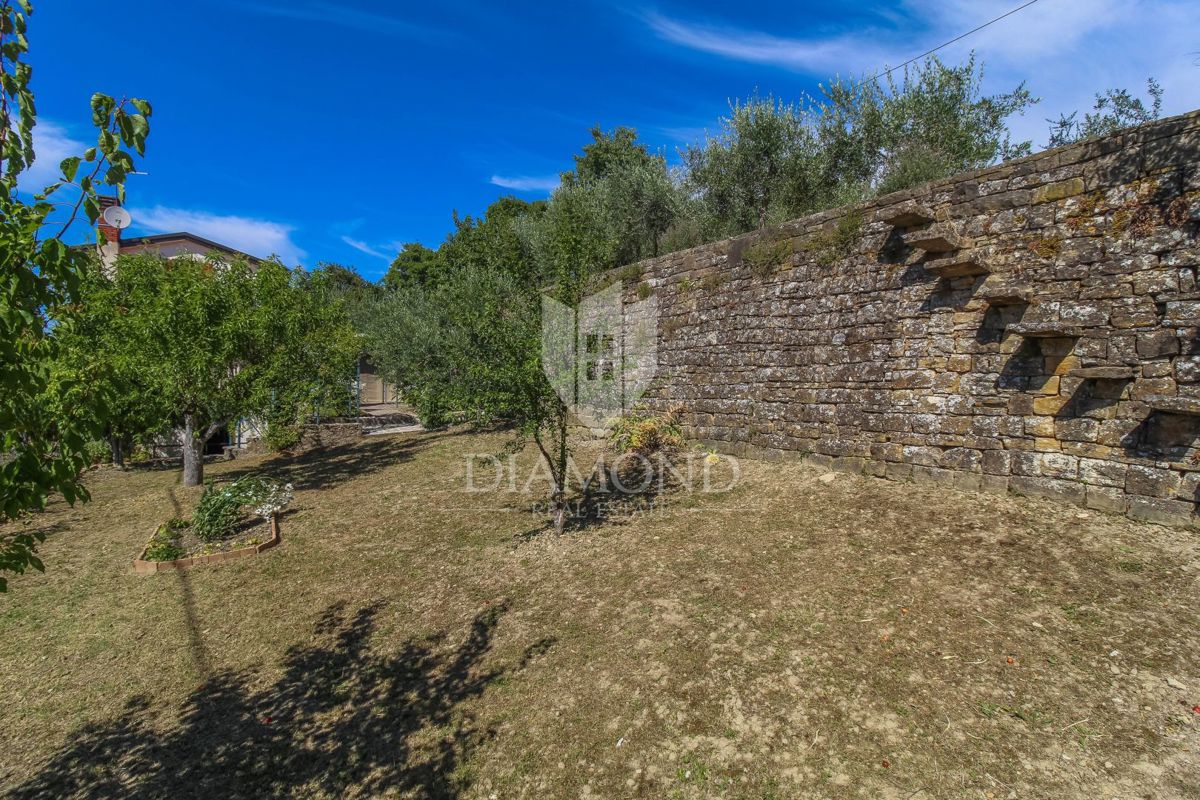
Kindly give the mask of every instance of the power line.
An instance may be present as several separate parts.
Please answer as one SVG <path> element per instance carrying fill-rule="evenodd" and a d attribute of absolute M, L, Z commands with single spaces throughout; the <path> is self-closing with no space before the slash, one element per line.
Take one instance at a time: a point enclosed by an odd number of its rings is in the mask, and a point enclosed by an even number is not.
<path fill-rule="evenodd" d="M 875 75 L 871 80 L 876 80 L 881 77 L 889 74 L 938 51 L 969 36 L 1038 2 L 1038 0 L 1029 0 L 1023 4 L 985 23 L 915 57 L 895 67 L 883 71 Z"/>

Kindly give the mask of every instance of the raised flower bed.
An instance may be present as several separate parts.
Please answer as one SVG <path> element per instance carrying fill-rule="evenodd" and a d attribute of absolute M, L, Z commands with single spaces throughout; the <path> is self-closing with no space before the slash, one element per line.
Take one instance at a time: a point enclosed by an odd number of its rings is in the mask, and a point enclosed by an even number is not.
<path fill-rule="evenodd" d="M 135 573 L 146 574 L 238 559 L 258 554 L 280 544 L 279 512 L 291 501 L 292 486 L 253 476 L 248 476 L 224 485 L 208 485 L 191 519 L 174 519 L 158 527 L 133 565 Z"/>

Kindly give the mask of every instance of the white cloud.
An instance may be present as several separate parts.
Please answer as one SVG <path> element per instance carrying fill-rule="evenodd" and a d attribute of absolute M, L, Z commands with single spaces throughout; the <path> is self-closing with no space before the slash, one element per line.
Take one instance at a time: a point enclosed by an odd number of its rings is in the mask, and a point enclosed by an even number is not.
<path fill-rule="evenodd" d="M 871 52 L 882 55 L 883 51 L 862 34 L 842 35 L 821 39 L 786 38 L 765 33 L 740 29 L 717 23 L 694 23 L 670 18 L 655 12 L 646 12 L 642 18 L 660 38 L 687 48 L 742 61 L 770 64 L 800 71 L 831 72 L 842 71 L 871 57 Z"/>
<path fill-rule="evenodd" d="M 38 120 L 33 130 L 35 158 L 33 163 L 21 176 L 18 187 L 25 191 L 38 192 L 61 177 L 59 166 L 62 160 L 73 155 L 81 155 L 88 145 L 71 137 L 64 127 L 48 120 Z"/>
<path fill-rule="evenodd" d="M 558 174 L 546 176 L 518 176 L 506 177 L 498 175 L 492 175 L 490 179 L 491 184 L 505 188 L 520 191 L 529 191 L 550 192 L 557 188 L 561 182 Z"/>
<path fill-rule="evenodd" d="M 1147 77 L 1157 77 L 1165 88 L 1164 114 L 1180 113 L 1200 106 L 1200 70 L 1195 63 L 1200 44 L 1195 37 L 1196 6 L 1192 0 L 1144 0 L 1135 4 L 1113 0 L 1043 0 L 937 52 L 943 59 L 956 64 L 973 49 L 986 66 L 985 91 L 1007 91 L 1023 81 L 1043 101 L 1025 117 L 1009 120 L 1016 138 L 1032 138 L 1036 145 L 1044 144 L 1048 133 L 1045 118 L 1074 110 L 1089 110 L 1095 93 L 1111 87 L 1143 92 Z M 893 13 L 879 15 L 880 24 L 827 35 L 785 37 L 733 27 L 716 20 L 683 20 L 648 11 L 640 15 L 649 29 L 661 39 L 678 46 L 732 60 L 770 65 L 819 77 L 872 74 L 904 62 L 1014 8 L 1013 0 L 908 0 Z"/>
<path fill-rule="evenodd" d="M 377 248 L 372 246 L 361 240 L 355 239 L 349 236 L 344 235 L 340 237 L 343 242 L 354 249 L 371 256 L 377 258 L 387 261 L 391 261 L 393 256 L 388 254 Z"/>
<path fill-rule="evenodd" d="M 299 264 L 307 253 L 292 241 L 293 226 L 259 219 L 229 215 L 221 215 L 200 211 L 155 206 L 151 208 L 130 208 L 135 226 L 154 232 L 189 232 L 258 257 L 277 255 L 286 265 Z"/>

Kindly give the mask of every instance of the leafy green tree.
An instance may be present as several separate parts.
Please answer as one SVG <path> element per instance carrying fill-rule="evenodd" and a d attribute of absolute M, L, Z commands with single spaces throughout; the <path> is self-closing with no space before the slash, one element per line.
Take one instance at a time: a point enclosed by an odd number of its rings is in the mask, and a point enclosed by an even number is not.
<path fill-rule="evenodd" d="M 474 267 L 494 272 L 504 272 L 513 276 L 520 285 L 531 286 L 539 285 L 541 278 L 520 237 L 518 229 L 523 220 L 539 218 L 546 210 L 546 201 L 527 202 L 511 196 L 504 196 L 492 203 L 481 218 L 454 216 L 455 229 L 439 249 L 439 254 L 450 271 Z"/>
<path fill-rule="evenodd" d="M 336 293 L 351 294 L 370 291 L 374 285 L 361 276 L 354 267 L 330 262 L 320 262 L 314 272 L 325 276 L 321 282 Z"/>
<path fill-rule="evenodd" d="M 1005 120 L 1014 113 L 1022 113 L 1035 101 L 1023 85 L 1006 94 L 984 96 L 981 90 L 982 70 L 973 58 L 959 66 L 948 66 L 933 57 L 904 71 L 902 79 L 835 80 L 822 88 L 820 97 L 795 104 L 756 96 L 732 106 L 731 115 L 721 121 L 721 132 L 703 145 L 690 147 L 684 154 L 688 192 L 699 199 L 703 226 L 710 239 L 726 236 L 969 170 L 1030 152 L 1030 143 L 1012 143 Z"/>
<path fill-rule="evenodd" d="M 1031 142 L 1012 142 L 1006 122 L 1011 115 L 1024 113 L 1036 101 L 1022 83 L 1010 92 L 987 96 L 982 93 L 983 70 L 973 55 L 962 65 L 947 66 L 934 56 L 906 70 L 898 83 L 890 73 L 885 82 L 866 81 L 857 96 L 857 103 L 841 107 L 865 154 L 864 172 L 833 175 L 832 184 L 865 180 L 870 193 L 887 193 L 1030 153 Z M 855 94 L 831 92 L 821 106 L 822 117 L 838 118 L 829 108 Z M 822 150 L 830 149 L 830 137 L 822 136 Z M 821 132 L 830 133 L 827 125 Z"/>
<path fill-rule="evenodd" d="M 1092 138 L 1108 135 L 1124 128 L 1152 121 L 1160 116 L 1162 106 L 1163 88 L 1153 77 L 1147 80 L 1148 106 L 1141 98 L 1135 97 L 1125 89 L 1115 90 L 1111 89 L 1096 94 L 1092 112 L 1086 112 L 1082 121 L 1078 120 L 1078 112 L 1060 116 L 1057 121 L 1050 120 L 1051 132 L 1048 147 L 1057 147 Z"/>
<path fill-rule="evenodd" d="M 240 261 L 229 263 L 184 258 L 167 260 L 151 254 L 119 258 L 115 269 L 114 288 L 124 312 L 110 319 L 116 335 L 127 344 L 129 357 L 140 366 L 147 380 L 170 410 L 172 421 L 182 427 L 183 484 L 190 487 L 203 482 L 203 451 L 208 440 L 222 427 L 251 410 L 258 368 L 263 357 L 255 339 L 256 312 L 253 273 L 248 265 Z"/>
<path fill-rule="evenodd" d="M 51 373 L 51 382 L 44 401 L 56 418 L 96 431 L 108 446 L 112 463 L 122 468 L 136 441 L 146 443 L 168 431 L 169 410 L 115 321 L 124 311 L 121 298 L 110 279 L 95 263 L 84 275 L 71 325 L 56 328 L 57 350 Z"/>
<path fill-rule="evenodd" d="M 608 133 L 596 126 L 591 131 L 593 141 L 583 147 L 583 154 L 575 156 L 575 170 L 562 175 L 563 186 L 568 188 L 604 186 L 605 207 L 599 211 L 617 241 L 613 267 L 658 255 L 663 235 L 678 219 L 685 205 L 683 193 L 672 178 L 664 157 L 650 152 L 637 138 L 636 129 L 621 126 Z"/>
<path fill-rule="evenodd" d="M 812 199 L 805 190 L 818 155 L 815 138 L 805 110 L 798 105 L 786 103 L 769 95 L 765 98 L 754 95 L 746 101 L 731 104 L 730 115 L 720 121 L 721 131 L 702 145 L 689 146 L 683 154 L 689 191 L 700 198 L 708 230 L 716 238 L 762 227 L 812 209 L 807 207 Z"/>
<path fill-rule="evenodd" d="M 250 363 L 254 365 L 254 394 L 243 414 L 261 414 L 267 421 L 274 442 L 299 439 L 298 421 L 312 410 L 320 417 L 345 412 L 350 402 L 349 376 L 353 375 L 355 363 L 363 343 L 351 320 L 348 306 L 372 287 L 366 282 L 347 292 L 344 272 L 326 267 L 309 273 L 299 270 L 290 271 L 273 261 L 262 264 L 254 274 L 254 312 L 252 334 L 256 347 Z M 293 435 L 280 437 L 279 429 Z"/>
<path fill-rule="evenodd" d="M 404 243 L 401 251 L 392 262 L 382 280 L 383 286 L 391 291 L 406 285 L 428 283 L 436 279 L 442 260 L 437 252 L 417 242 Z"/>
<path fill-rule="evenodd" d="M 108 320 L 114 339 L 124 344 L 123 357 L 136 366 L 165 411 L 167 423 L 182 429 L 183 485 L 199 485 L 203 480 L 203 449 L 214 434 L 241 417 L 259 416 L 274 425 L 293 426 L 304 409 L 346 408 L 349 378 L 361 344 L 332 285 L 334 278 L 320 271 L 312 275 L 267 260 L 253 269 L 241 261 L 225 262 L 141 255 L 119 259 L 110 285 L 118 312 Z"/>
<path fill-rule="evenodd" d="M 59 492 L 70 502 L 88 497 L 78 478 L 89 441 L 96 433 L 85 420 L 59 417 L 42 401 L 50 389 L 60 333 L 70 330 L 81 277 L 90 255 L 65 245 L 62 238 L 81 213 L 94 223 L 100 213 L 97 191 L 106 185 L 122 196 L 125 177 L 133 168 L 133 153 L 142 155 L 149 130 L 150 105 L 142 100 L 117 101 L 101 93 L 91 97 L 92 121 L 97 130 L 97 145 L 60 163 L 61 178 L 27 202 L 17 192 L 22 177 L 34 161 L 33 131 L 37 118 L 30 84 L 32 69 L 24 59 L 28 51 L 27 18 L 33 12 L 28 0 L 0 0 L 0 273 L 4 278 L 0 283 L 0 522 L 43 508 L 50 494 Z M 35 554 L 39 533 L 0 536 L 0 571 L 22 573 L 28 568 L 44 569 Z M 69 378 L 57 390 L 70 392 Z M 0 576 L 0 591 L 7 589 L 7 580 Z"/>

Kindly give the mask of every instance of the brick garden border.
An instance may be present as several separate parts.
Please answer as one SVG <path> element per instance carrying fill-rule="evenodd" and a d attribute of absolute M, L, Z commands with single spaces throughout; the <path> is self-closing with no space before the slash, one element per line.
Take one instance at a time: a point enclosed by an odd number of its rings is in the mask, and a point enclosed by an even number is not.
<path fill-rule="evenodd" d="M 253 556 L 272 548 L 281 543 L 277 514 L 272 514 L 268 521 L 271 535 L 267 541 L 258 544 L 206 555 L 193 556 L 169 561 L 153 561 L 144 559 L 149 543 L 143 549 L 140 556 L 132 562 L 135 574 L 154 574 L 160 572 L 184 569 L 192 566 L 230 561 Z"/>

